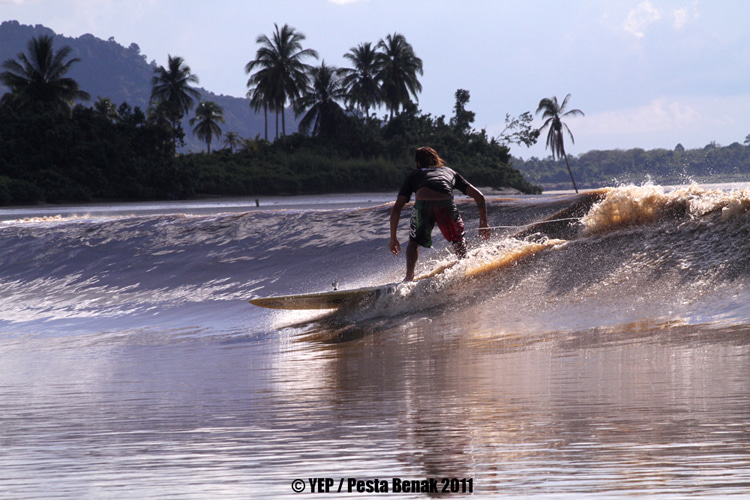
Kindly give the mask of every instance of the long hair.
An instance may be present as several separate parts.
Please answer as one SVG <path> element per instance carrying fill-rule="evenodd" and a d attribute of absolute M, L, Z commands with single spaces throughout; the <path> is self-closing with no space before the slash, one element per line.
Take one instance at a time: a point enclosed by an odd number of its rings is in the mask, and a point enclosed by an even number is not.
<path fill-rule="evenodd" d="M 421 147 L 416 150 L 415 157 L 416 162 L 419 168 L 439 167 L 447 165 L 446 163 L 437 153 L 432 147 Z"/>

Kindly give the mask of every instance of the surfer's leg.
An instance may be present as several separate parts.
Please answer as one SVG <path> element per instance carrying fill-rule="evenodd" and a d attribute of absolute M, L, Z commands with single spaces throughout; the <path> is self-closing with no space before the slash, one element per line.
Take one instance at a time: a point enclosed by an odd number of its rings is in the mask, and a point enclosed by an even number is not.
<path fill-rule="evenodd" d="M 405 281 L 412 281 L 414 278 L 415 269 L 418 258 L 419 250 L 419 246 L 430 248 L 432 244 L 431 234 L 435 224 L 432 214 L 432 201 L 416 200 L 412 211 L 410 225 L 410 236 L 406 251 L 407 268 Z"/>
<path fill-rule="evenodd" d="M 442 203 L 434 209 L 434 217 L 442 233 L 446 240 L 452 243 L 455 252 L 458 258 L 464 258 L 467 254 L 467 246 L 464 235 L 464 224 L 461 216 L 455 204 L 452 200 L 448 200 Z"/>
<path fill-rule="evenodd" d="M 418 245 L 430 248 L 432 245 L 431 233 L 435 223 L 431 213 L 431 202 L 417 199 L 412 209 L 410 224 L 410 241 L 415 241 Z"/>
<path fill-rule="evenodd" d="M 418 259 L 419 248 L 419 244 L 414 240 L 410 238 L 406 251 L 406 259 L 407 267 L 405 281 L 412 281 L 414 278 L 416 263 Z"/>

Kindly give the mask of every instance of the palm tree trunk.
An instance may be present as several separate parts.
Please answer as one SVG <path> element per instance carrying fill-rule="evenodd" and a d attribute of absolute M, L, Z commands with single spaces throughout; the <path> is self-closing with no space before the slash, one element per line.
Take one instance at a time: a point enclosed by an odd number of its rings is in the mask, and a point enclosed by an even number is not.
<path fill-rule="evenodd" d="M 265 121 L 264 128 L 264 137 L 267 142 L 268 138 L 268 105 L 264 103 L 264 123 Z"/>
<path fill-rule="evenodd" d="M 172 120 L 171 124 L 172 126 L 172 136 L 174 152 L 176 153 L 176 140 L 177 134 L 176 136 L 177 128 L 176 130 L 177 124 L 176 120 Z"/>
<path fill-rule="evenodd" d="M 578 193 L 578 190 L 571 170 L 568 161 L 567 156 L 568 155 L 564 153 L 564 157 L 566 162 L 566 165 L 570 175 L 574 188 L 576 193 Z"/>

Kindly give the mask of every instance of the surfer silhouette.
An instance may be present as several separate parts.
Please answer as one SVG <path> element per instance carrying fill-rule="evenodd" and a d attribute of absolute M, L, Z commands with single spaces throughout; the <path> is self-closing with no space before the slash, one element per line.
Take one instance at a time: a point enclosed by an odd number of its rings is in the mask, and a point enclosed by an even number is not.
<path fill-rule="evenodd" d="M 390 216 L 390 251 L 396 256 L 402 251 L 397 236 L 398 224 L 403 207 L 409 202 L 412 193 L 415 193 L 415 202 L 411 213 L 409 241 L 406 250 L 407 267 L 405 281 L 413 281 L 420 246 L 428 248 L 432 246 L 431 234 L 436 223 L 446 240 L 452 243 L 456 255 L 460 258 L 466 257 L 467 249 L 464 233 L 464 223 L 453 199 L 453 190 L 457 189 L 475 200 L 479 211 L 479 235 L 487 241 L 491 234 L 487 222 L 487 213 L 484 195 L 459 174 L 448 167 L 443 159 L 431 147 L 421 147 L 416 150 L 415 159 L 416 167 L 406 178 L 400 189 Z"/>

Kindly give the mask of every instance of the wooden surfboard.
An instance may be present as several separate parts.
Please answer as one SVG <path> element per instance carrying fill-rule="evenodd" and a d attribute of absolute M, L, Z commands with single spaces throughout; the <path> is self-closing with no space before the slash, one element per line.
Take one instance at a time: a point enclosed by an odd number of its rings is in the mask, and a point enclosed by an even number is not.
<path fill-rule="evenodd" d="M 325 292 L 279 296 L 252 299 L 248 302 L 254 305 L 267 308 L 291 310 L 334 309 L 361 304 L 367 301 L 374 300 L 386 294 L 394 292 L 398 284 L 387 284 L 389 285 L 374 286 L 348 290 L 340 290 Z"/>
<path fill-rule="evenodd" d="M 249 299 L 251 304 L 261 307 L 275 309 L 296 310 L 335 309 L 358 306 L 395 292 L 402 283 L 393 283 L 382 285 L 346 290 L 339 290 L 306 294 L 298 294 Z M 564 240 L 550 240 L 544 243 L 530 243 L 488 261 L 480 262 L 465 270 L 463 277 L 468 278 L 475 278 L 512 265 L 527 257 L 546 249 L 564 242 Z M 417 277 L 415 281 L 429 280 L 455 266 L 459 261 L 453 261 Z"/>

